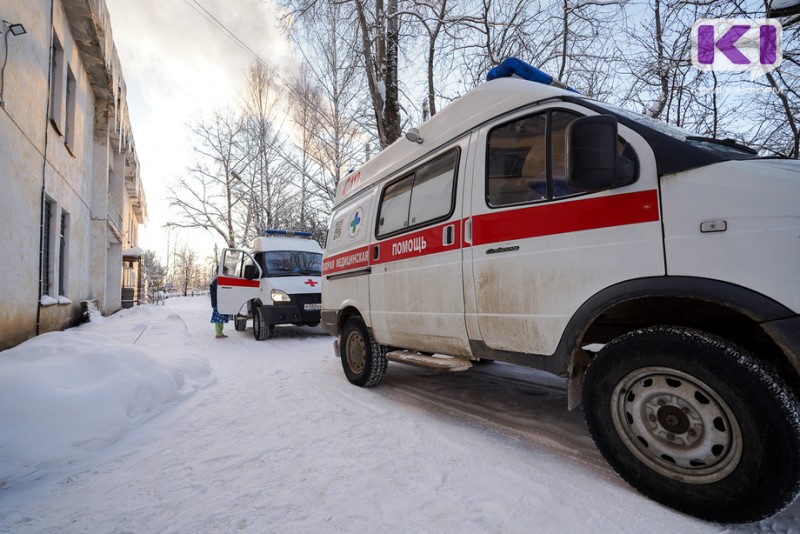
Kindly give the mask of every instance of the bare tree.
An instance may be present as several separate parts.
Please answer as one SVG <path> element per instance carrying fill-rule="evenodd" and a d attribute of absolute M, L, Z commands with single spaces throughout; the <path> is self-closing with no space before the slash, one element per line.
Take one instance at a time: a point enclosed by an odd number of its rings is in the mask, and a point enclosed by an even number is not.
<path fill-rule="evenodd" d="M 540 64 L 544 53 L 539 45 L 539 40 L 532 35 L 545 24 L 547 17 L 538 1 L 522 0 L 510 0 L 502 2 L 494 2 L 490 0 L 474 0 L 460 5 L 461 13 L 451 15 L 451 23 L 446 28 L 453 54 L 459 54 L 465 70 L 462 79 L 461 90 L 470 89 L 484 80 L 488 70 L 506 58 L 514 56 L 522 58 L 533 64 Z"/>
<path fill-rule="evenodd" d="M 337 2 L 324 1 L 308 6 L 302 17 L 292 18 L 295 24 L 291 29 L 292 38 L 305 63 L 288 83 L 287 96 L 295 132 L 299 132 L 297 146 L 302 153 L 303 163 L 296 164 L 308 184 L 313 202 L 319 202 L 320 218 L 326 219 L 334 199 L 339 179 L 362 160 L 362 147 L 378 138 L 370 132 L 375 129 L 362 127 L 364 116 L 371 104 L 363 98 L 364 75 L 354 46 L 353 35 L 348 36 L 348 28 L 356 27 L 355 14 L 349 5 Z"/>
<path fill-rule="evenodd" d="M 169 190 L 168 199 L 171 207 L 177 208 L 177 218 L 169 223 L 171 226 L 185 228 L 203 228 L 221 237 L 231 247 L 242 241 L 249 229 L 244 185 L 239 174 L 247 167 L 251 157 L 242 149 L 244 125 L 233 113 L 219 111 L 210 120 L 197 122 L 191 129 L 197 143 L 194 148 L 197 159 L 189 171 L 189 176 L 180 178 Z"/>
<path fill-rule="evenodd" d="M 243 103 L 245 144 L 244 151 L 248 163 L 239 175 L 246 190 L 247 206 L 247 214 L 245 224 L 245 237 L 249 239 L 260 235 L 265 229 L 283 224 L 287 218 L 286 206 L 290 192 L 290 170 L 281 152 L 281 146 L 284 140 L 279 122 L 280 88 L 275 82 L 276 76 L 264 62 L 257 60 L 251 66 L 247 74 Z"/>
<path fill-rule="evenodd" d="M 381 148 L 388 146 L 402 135 L 400 114 L 398 58 L 399 54 L 399 31 L 398 0 L 352 0 L 356 11 L 361 40 L 361 52 L 378 133 Z"/>
<path fill-rule="evenodd" d="M 783 60 L 777 69 L 752 82 L 757 89 L 755 98 L 750 101 L 763 119 L 757 123 L 757 128 L 753 128 L 751 145 L 773 152 L 779 153 L 795 159 L 800 158 L 800 96 L 800 15 L 795 14 L 781 17 L 780 21 L 783 28 Z M 739 7 L 743 14 L 755 17 L 764 16 L 763 4 L 758 3 L 751 9 L 749 3 Z"/>
<path fill-rule="evenodd" d="M 413 0 L 411 8 L 402 11 L 423 27 L 426 40 L 426 95 L 423 105 L 422 117 L 423 121 L 437 113 L 436 96 L 436 85 L 437 79 L 435 71 L 435 63 L 440 51 L 439 37 L 448 21 L 448 0 L 439 0 L 438 5 L 424 0 Z"/>
<path fill-rule="evenodd" d="M 190 287 L 193 289 L 200 286 L 200 279 L 202 274 L 195 251 L 186 244 L 183 244 L 176 252 L 175 256 L 174 277 L 174 281 L 179 287 L 183 296 L 188 296 Z"/>

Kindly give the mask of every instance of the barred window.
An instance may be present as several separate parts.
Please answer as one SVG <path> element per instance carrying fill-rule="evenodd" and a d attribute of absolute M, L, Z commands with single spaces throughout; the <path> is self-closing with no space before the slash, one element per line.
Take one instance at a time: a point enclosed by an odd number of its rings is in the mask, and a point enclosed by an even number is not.
<path fill-rule="evenodd" d="M 50 234 L 52 211 L 52 203 L 49 199 L 45 199 L 44 206 L 42 224 L 41 233 L 42 231 L 40 250 L 41 263 L 40 267 L 41 269 L 40 276 L 41 284 L 40 291 L 41 295 L 48 295 L 50 291 L 51 280 L 50 279 L 51 262 L 50 245 Z"/>
<path fill-rule="evenodd" d="M 61 296 L 66 296 L 66 285 L 67 259 L 68 220 L 69 220 L 68 214 L 62 210 L 61 215 L 59 241 L 59 257 L 58 280 L 58 294 Z"/>

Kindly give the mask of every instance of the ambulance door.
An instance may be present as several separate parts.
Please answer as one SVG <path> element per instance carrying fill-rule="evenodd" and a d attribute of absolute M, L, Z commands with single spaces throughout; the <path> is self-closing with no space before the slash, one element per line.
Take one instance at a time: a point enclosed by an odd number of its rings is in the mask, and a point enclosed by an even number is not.
<path fill-rule="evenodd" d="M 261 273 L 261 269 L 252 256 L 246 251 L 235 249 L 223 249 L 217 277 L 217 308 L 219 313 L 230 315 L 240 313 L 244 315 L 248 312 L 246 305 L 248 301 L 259 297 Z"/>
<path fill-rule="evenodd" d="M 370 318 L 375 337 L 382 344 L 414 350 L 452 355 L 469 355 L 469 346 L 464 319 L 461 236 L 463 199 L 459 185 L 465 175 L 468 136 L 435 152 L 418 164 L 393 177 L 379 190 L 376 222 L 374 228 L 375 240 L 370 248 Z"/>
<path fill-rule="evenodd" d="M 477 352 L 487 349 L 549 356 L 555 352 L 566 325 L 577 309 L 594 294 L 619 282 L 641 277 L 665 275 L 655 161 L 648 144 L 631 130 L 619 125 L 619 158 L 636 179 L 630 185 L 594 192 L 572 188 L 567 182 L 565 170 L 566 128 L 575 118 L 594 113 L 569 103 L 555 103 L 504 117 L 481 128 L 475 136 L 476 155 L 471 196 L 471 217 L 467 218 L 471 245 L 465 261 L 465 272 L 471 270 L 475 309 L 468 309 L 467 322 Z"/>

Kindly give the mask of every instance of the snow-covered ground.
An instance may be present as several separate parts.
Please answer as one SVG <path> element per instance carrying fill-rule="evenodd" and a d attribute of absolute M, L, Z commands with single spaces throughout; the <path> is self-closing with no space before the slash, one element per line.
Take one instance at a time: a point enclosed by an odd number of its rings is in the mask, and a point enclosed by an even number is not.
<path fill-rule="evenodd" d="M 332 350 L 332 339 L 318 329 L 279 329 L 276 339 L 256 343 L 251 330 L 236 332 L 227 324 L 228 340 L 214 340 L 207 297 L 167 299 L 165 306 L 141 306 L 65 332 L 47 334 L 0 354 L 0 531 L 5 532 L 446 532 L 473 533 L 586 532 L 800 532 L 800 500 L 776 517 L 758 524 L 728 527 L 705 523 L 674 512 L 640 496 L 613 473 L 592 444 L 579 411 L 567 412 L 563 381 L 529 370 L 497 363 L 463 373 L 439 375 L 417 368 L 392 363 L 383 384 L 368 390 L 349 385 Z"/>

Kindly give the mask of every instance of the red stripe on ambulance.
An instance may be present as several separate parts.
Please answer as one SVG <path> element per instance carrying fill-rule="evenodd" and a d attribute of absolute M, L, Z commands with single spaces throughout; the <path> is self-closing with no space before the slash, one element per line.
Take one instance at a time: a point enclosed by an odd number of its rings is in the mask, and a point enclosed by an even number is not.
<path fill-rule="evenodd" d="M 381 242 L 375 245 L 379 248 L 378 258 L 372 260 L 371 264 L 377 264 L 400 260 L 412 257 L 434 254 L 450 250 L 457 250 L 461 241 L 461 221 L 455 221 L 420 230 Z M 451 227 L 453 234 L 449 240 L 449 244 L 446 244 L 445 234 L 447 227 Z"/>
<path fill-rule="evenodd" d="M 242 278 L 238 278 L 223 276 L 218 276 L 217 282 L 219 286 L 245 287 L 258 288 L 260 285 L 260 280 L 249 280 Z"/>
<path fill-rule="evenodd" d="M 472 245 L 484 245 L 508 241 L 634 224 L 659 221 L 658 195 L 656 190 L 643 191 L 588 199 L 543 204 L 529 207 L 504 210 L 473 217 L 473 236 Z"/>
<path fill-rule="evenodd" d="M 656 190 L 644 191 L 587 199 L 549 203 L 526 207 L 520 207 L 473 216 L 473 245 L 481 245 L 567 233 L 659 221 L 658 195 Z M 389 262 L 434 254 L 469 246 L 467 242 L 462 243 L 462 221 L 452 221 L 373 244 L 378 250 L 377 258 L 370 258 L 370 247 L 362 247 L 327 258 L 323 263 L 323 274 L 329 275 Z M 449 226 L 454 235 L 445 237 Z"/>
<path fill-rule="evenodd" d="M 365 246 L 324 259 L 323 264 L 323 275 L 329 275 L 361 268 L 369 267 L 369 247 Z"/>

